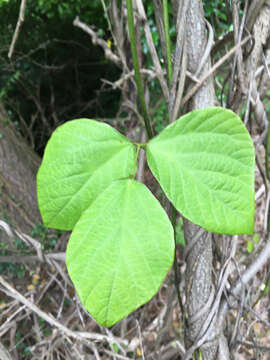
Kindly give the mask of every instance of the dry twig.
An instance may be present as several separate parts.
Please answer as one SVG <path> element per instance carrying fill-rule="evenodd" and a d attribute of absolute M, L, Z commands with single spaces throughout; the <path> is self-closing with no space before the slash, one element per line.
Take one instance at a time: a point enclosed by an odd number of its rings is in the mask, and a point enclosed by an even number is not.
<path fill-rule="evenodd" d="M 17 41 L 20 30 L 22 25 L 24 21 L 25 11 L 26 4 L 26 0 L 22 0 L 21 2 L 19 15 L 16 27 L 12 40 L 8 54 L 9 59 L 11 59 L 12 56 L 14 51 L 15 45 Z"/>

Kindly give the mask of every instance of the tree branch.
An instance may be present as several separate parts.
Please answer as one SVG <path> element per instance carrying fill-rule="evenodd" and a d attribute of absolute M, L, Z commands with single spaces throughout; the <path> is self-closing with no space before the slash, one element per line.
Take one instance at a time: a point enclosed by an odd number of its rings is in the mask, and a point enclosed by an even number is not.
<path fill-rule="evenodd" d="M 80 21 L 79 17 L 78 16 L 73 20 L 73 25 L 78 27 L 82 29 L 84 31 L 91 36 L 92 41 L 94 45 L 98 45 L 102 47 L 104 51 L 105 55 L 106 58 L 110 60 L 118 66 L 121 67 L 121 62 L 120 58 L 111 51 L 106 41 L 102 39 L 97 35 L 95 31 L 92 30 L 89 26 L 84 23 Z"/>
<path fill-rule="evenodd" d="M 21 26 L 24 21 L 25 10 L 26 4 L 26 0 L 22 0 L 21 2 L 19 16 L 16 26 L 16 27 L 12 40 L 8 54 L 8 58 L 11 59 L 12 56 L 14 51 L 15 45 L 17 41 Z"/>

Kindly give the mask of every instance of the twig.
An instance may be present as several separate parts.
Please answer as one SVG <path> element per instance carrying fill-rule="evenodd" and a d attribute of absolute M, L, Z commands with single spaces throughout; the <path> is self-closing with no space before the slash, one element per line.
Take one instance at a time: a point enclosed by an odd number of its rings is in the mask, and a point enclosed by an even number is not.
<path fill-rule="evenodd" d="M 262 315 L 257 312 L 249 305 L 248 305 L 246 301 L 243 305 L 243 307 L 249 311 L 251 313 L 258 319 L 256 320 L 260 322 L 270 329 L 270 323 L 268 321 L 264 319 Z M 233 298 L 238 301 L 240 301 L 239 297 L 236 296 L 232 294 Z M 266 313 L 269 310 L 265 310 Z"/>
<path fill-rule="evenodd" d="M 36 261 L 40 262 L 42 261 L 39 256 L 33 255 L 9 255 L 5 256 L 0 256 L 0 263 L 23 263 L 36 262 Z M 63 262 L 65 262 L 65 253 L 51 253 L 53 254 L 48 253 L 50 254 L 45 254 L 43 255 L 46 261 L 50 263 L 50 260 L 55 260 Z"/>
<path fill-rule="evenodd" d="M 250 80 L 249 87 L 247 102 L 246 109 L 244 119 L 244 124 L 247 125 L 249 119 L 250 113 L 251 96 L 252 87 L 253 79 L 251 82 Z M 250 78 L 252 78 L 254 74 L 255 73 L 252 73 Z"/>
<path fill-rule="evenodd" d="M 119 342 L 112 333 L 109 329 L 105 329 L 106 333 L 111 340 L 111 343 L 116 344 L 123 354 L 126 355 L 126 351 L 125 350 Z"/>
<path fill-rule="evenodd" d="M 19 33 L 21 26 L 24 21 L 25 10 L 26 4 L 26 0 L 22 0 L 21 2 L 19 15 L 14 34 L 12 40 L 9 50 L 8 55 L 8 57 L 10 60 L 13 54 L 16 42 L 18 38 Z"/>
<path fill-rule="evenodd" d="M 163 13 L 163 19 L 165 35 L 166 53 L 167 62 L 166 60 L 167 70 L 167 79 L 169 84 L 171 85 L 172 79 L 172 65 L 171 46 L 171 40 L 169 32 L 169 15 L 168 4 L 168 0 L 164 0 L 162 1 Z"/>
<path fill-rule="evenodd" d="M 6 232 L 8 236 L 12 238 L 13 237 L 14 237 L 13 233 L 10 227 L 5 221 L 1 220 L 0 221 L 0 228 L 1 228 Z"/>
<path fill-rule="evenodd" d="M 151 124 L 151 120 L 148 111 L 146 103 L 146 99 L 143 85 L 142 78 L 140 72 L 139 53 L 137 43 L 137 39 L 135 29 L 135 18 L 133 8 L 133 4 L 132 0 L 126 0 L 127 11 L 128 21 L 128 28 L 130 45 L 133 64 L 134 69 L 135 73 L 135 78 L 137 90 L 138 98 L 146 130 L 149 140 L 154 136 L 154 133 Z"/>
<path fill-rule="evenodd" d="M 137 319 L 136 320 L 136 324 L 138 329 L 139 337 L 141 351 L 142 355 L 142 359 L 145 360 L 143 345 L 142 341 L 142 337 L 140 325 Z"/>
<path fill-rule="evenodd" d="M 113 353 L 113 352 L 106 349 L 103 349 L 103 351 L 107 354 L 111 356 L 113 356 L 117 359 L 124 360 L 130 360 L 130 357 L 125 357 L 127 356 L 120 355 L 116 353 Z"/>
<path fill-rule="evenodd" d="M 227 280 L 231 272 L 231 268 L 230 263 L 234 256 L 236 251 L 237 241 L 236 242 L 237 237 L 235 236 L 232 240 L 232 246 L 230 255 L 226 262 L 221 270 L 221 274 L 218 289 L 214 303 L 212 305 L 208 315 L 204 323 L 197 336 L 196 340 L 192 346 L 188 350 L 185 355 L 184 360 L 188 360 L 191 359 L 192 355 L 196 349 L 200 348 L 205 342 L 211 340 L 211 337 L 215 336 L 219 328 L 216 328 L 216 321 L 218 314 L 218 310 L 220 305 L 221 297 L 223 293 Z M 209 301 L 204 308 L 204 312 L 205 311 L 209 310 L 210 306 Z M 208 309 L 206 308 L 208 304 Z M 196 316 L 197 319 L 197 313 Z"/>
<path fill-rule="evenodd" d="M 4 280 L 2 276 L 0 276 L 0 283 L 7 291 L 8 296 L 9 296 L 25 305 L 35 313 L 42 318 L 48 322 L 51 326 L 55 327 L 67 336 L 72 338 L 76 340 L 86 342 L 89 346 L 88 340 L 93 341 L 105 341 L 110 343 L 114 343 L 113 339 L 105 335 L 96 333 L 80 332 L 76 331 L 72 331 L 68 328 L 55 319 L 51 314 L 46 313 L 37 307 L 34 303 L 30 301 L 11 286 Z M 127 346 L 127 340 L 117 338 L 117 341 Z"/>
<path fill-rule="evenodd" d="M 159 79 L 160 85 L 165 99 L 168 104 L 169 98 L 169 90 L 167 84 L 163 75 L 163 71 L 159 60 L 155 46 L 153 40 L 149 24 L 147 20 L 147 19 L 142 1 L 143 0 L 136 0 L 138 12 L 140 17 L 142 20 L 146 38 L 150 54 L 152 58 L 157 78 Z"/>
<path fill-rule="evenodd" d="M 160 0 L 153 0 L 154 10 L 155 20 L 160 39 L 161 49 L 162 56 L 165 62 L 166 68 L 167 66 L 166 61 L 167 63 L 166 50 L 165 31 L 164 27 L 162 9 L 162 5 Z"/>
<path fill-rule="evenodd" d="M 32 245 L 37 253 L 37 256 L 31 255 L 14 255 L 0 256 L 0 263 L 7 262 L 16 263 L 36 262 L 34 261 L 44 262 L 48 262 L 51 266 L 54 261 L 61 261 L 65 262 L 65 253 L 43 254 L 42 250 L 42 246 L 40 242 L 25 234 L 16 230 L 16 228 L 13 232 L 8 223 L 0 219 L 0 228 L 2 228 L 11 239 L 15 236 L 19 237 L 22 241 L 28 245 Z"/>
<path fill-rule="evenodd" d="M 205 19 L 206 24 L 208 28 L 209 33 L 208 38 L 207 44 L 205 50 L 195 74 L 193 75 L 196 77 L 198 77 L 207 60 L 208 60 L 214 43 L 214 34 L 213 29 L 210 23 Z"/>
<path fill-rule="evenodd" d="M 177 35 L 175 55 L 174 57 L 173 76 L 172 83 L 170 91 L 169 113 L 169 117 L 171 120 L 173 112 L 175 101 L 177 83 L 180 70 L 181 66 L 181 59 L 183 58 L 182 54 L 185 35 L 186 14 L 189 4 L 190 0 L 185 0 L 179 3 L 177 18 L 177 23 L 176 27 Z"/>
<path fill-rule="evenodd" d="M 111 51 L 106 41 L 102 39 L 97 35 L 95 31 L 92 30 L 89 26 L 84 23 L 80 21 L 79 17 L 78 16 L 73 20 L 73 25 L 78 27 L 80 28 L 91 36 L 93 44 L 96 45 L 96 44 L 102 47 L 104 51 L 105 55 L 106 58 L 110 60 L 118 66 L 121 66 L 121 62 L 120 58 Z"/>
<path fill-rule="evenodd" d="M 114 82 L 111 82 L 106 79 L 101 79 L 104 83 L 109 84 L 114 89 L 119 88 L 120 90 L 124 82 L 134 77 L 135 73 L 133 69 L 131 72 L 127 73 L 122 75 L 120 79 Z M 148 69 L 140 69 L 140 73 L 143 74 L 148 75 L 150 79 L 151 80 L 157 77 L 157 73 L 155 71 Z"/>
<path fill-rule="evenodd" d="M 207 327 L 210 327 L 211 323 L 215 323 L 216 322 L 212 319 L 216 319 L 216 315 L 218 311 L 222 295 L 229 276 L 231 272 L 231 262 L 233 259 L 235 255 L 237 247 L 237 236 L 233 236 L 233 237 L 231 241 L 232 245 L 230 255 L 223 266 L 220 272 L 220 278 L 218 284 L 218 290 L 216 295 L 215 300 L 211 307 L 211 309 L 205 321 L 204 325 L 200 331 L 198 338 L 202 336 L 207 331 Z"/>
<path fill-rule="evenodd" d="M 245 290 L 245 286 L 243 286 L 241 292 L 241 296 L 240 305 L 237 312 L 237 315 L 230 341 L 230 343 L 229 345 L 231 349 L 234 348 L 236 342 L 239 335 L 240 322 L 242 317 L 244 305 L 245 303 L 245 297 L 246 293 Z M 239 276 L 240 281 L 241 279 L 241 277 L 240 270 L 238 265 L 235 260 L 234 262 Z M 246 297 L 249 298 L 249 296 Z"/>
<path fill-rule="evenodd" d="M 2 324 L 0 328 L 0 332 L 4 329 L 5 329 L 8 324 L 9 323 L 10 323 L 12 319 L 16 317 L 17 315 L 18 314 L 26 308 L 26 307 L 27 306 L 23 305 L 19 308 L 8 317 L 6 321 Z"/>
<path fill-rule="evenodd" d="M 182 64 L 179 79 L 176 97 L 175 98 L 175 102 L 173 108 L 173 112 L 171 118 L 169 119 L 170 123 L 175 121 L 176 120 L 179 113 L 180 106 L 182 99 L 187 71 L 187 57 L 186 44 L 186 40 L 184 39 L 183 49 L 182 54 Z"/>
<path fill-rule="evenodd" d="M 228 98 L 228 104 L 231 104 L 233 96 L 233 87 L 234 83 L 235 73 L 236 66 L 237 66 L 239 82 L 242 94 L 246 94 L 246 88 L 244 80 L 243 63 L 243 56 L 241 46 L 235 53 L 233 63 L 230 80 L 229 82 L 230 86 Z M 245 23 L 246 16 L 248 4 L 248 1 L 245 2 L 245 6 L 243 15 L 240 28 L 239 27 L 239 4 L 235 1 L 233 1 L 233 18 L 234 34 L 234 38 L 235 44 L 239 44 L 242 38 L 244 25 Z"/>
<path fill-rule="evenodd" d="M 232 294 L 236 296 L 241 292 L 242 287 L 248 283 L 256 274 L 259 270 L 260 271 L 270 258 L 270 239 L 269 237 L 266 244 L 254 261 L 245 271 L 242 275 L 241 278 L 232 289 Z M 221 327 L 223 323 L 224 323 L 225 317 L 229 309 L 228 302 L 225 300 L 223 300 L 220 307 L 218 323 L 219 323 L 219 328 Z"/>
<path fill-rule="evenodd" d="M 239 344 L 247 347 L 252 349 L 256 349 L 264 352 L 270 352 L 270 347 L 261 346 L 250 343 L 249 342 L 237 341 L 237 344 Z"/>
<path fill-rule="evenodd" d="M 269 213 L 270 197 L 270 191 L 268 191 L 267 194 L 265 210 L 264 219 L 264 229 L 265 233 L 267 233 L 269 225 Z"/>

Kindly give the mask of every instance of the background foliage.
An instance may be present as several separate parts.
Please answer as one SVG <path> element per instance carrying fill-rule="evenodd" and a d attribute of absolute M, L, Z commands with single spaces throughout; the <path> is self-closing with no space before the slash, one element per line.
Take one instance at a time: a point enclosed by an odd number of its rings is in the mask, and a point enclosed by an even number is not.
<path fill-rule="evenodd" d="M 100 1 L 71 1 L 67 3 L 55 1 L 27 1 L 25 19 L 15 51 L 11 61 L 7 61 L 7 53 L 17 21 L 20 4 L 20 0 L 11 0 L 0 5 L 1 28 L 6 30 L 0 33 L 0 66 L 2 70 L 0 74 L 0 95 L 6 104 L 12 119 L 29 142 L 33 148 L 41 154 L 51 132 L 60 124 L 67 120 L 78 117 L 96 118 L 101 117 L 112 117 L 117 111 L 119 99 L 119 93 L 106 88 L 99 79 L 116 80 L 119 74 L 118 69 L 110 62 L 104 58 L 102 50 L 98 46 L 93 46 L 88 36 L 79 29 L 75 28 L 72 23 L 76 14 L 80 15 L 81 19 L 101 30 L 105 38 L 107 33 L 107 24 Z"/>

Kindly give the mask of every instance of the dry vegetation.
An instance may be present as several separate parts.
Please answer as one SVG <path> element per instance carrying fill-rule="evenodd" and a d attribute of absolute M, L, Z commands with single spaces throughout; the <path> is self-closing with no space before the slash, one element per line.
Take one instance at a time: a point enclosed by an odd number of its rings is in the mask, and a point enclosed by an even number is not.
<path fill-rule="evenodd" d="M 170 272 L 159 292 L 150 302 L 110 329 L 101 328 L 83 308 L 75 293 L 66 270 L 64 253 L 69 234 L 65 233 L 60 234 L 40 228 L 36 239 L 17 231 L 1 220 L 1 240 L 2 248 L 7 250 L 5 255 L 0 256 L 0 266 L 4 276 L 0 278 L 1 301 L 0 306 L 0 336 L 2 344 L 9 350 L 12 359 L 134 359 L 159 359 L 164 360 L 181 359 L 184 352 L 184 335 L 185 317 L 180 310 L 174 284 L 174 272 Z M 267 263 L 252 280 L 240 297 L 240 304 L 232 303 L 226 324 L 226 334 L 230 335 L 230 345 L 234 352 L 235 359 L 270 359 L 270 312 L 269 291 L 266 287 L 269 280 L 269 267 Z M 256 168 L 256 233 L 258 237 L 239 236 L 232 241 L 238 241 L 238 248 L 233 260 L 234 267 L 226 286 L 225 296 L 230 294 L 229 284 L 234 282 L 259 253 L 265 240 L 265 208 L 266 204 L 264 183 L 260 172 Z M 213 236 L 214 250 L 218 259 L 215 263 L 213 278 L 216 285 L 219 281 L 220 272 L 225 258 L 224 252 L 229 251 L 231 238 L 223 236 Z M 184 280 L 185 264 L 183 260 L 184 248 L 178 247 L 178 260 L 181 273 L 180 294 L 184 294 Z M 264 163 L 264 151 L 258 151 L 261 155 L 259 162 Z M 8 355 L 1 355 L 4 360 L 9 359 Z M 152 180 L 147 174 L 148 181 Z M 184 295 L 181 301 L 185 301 Z"/>

